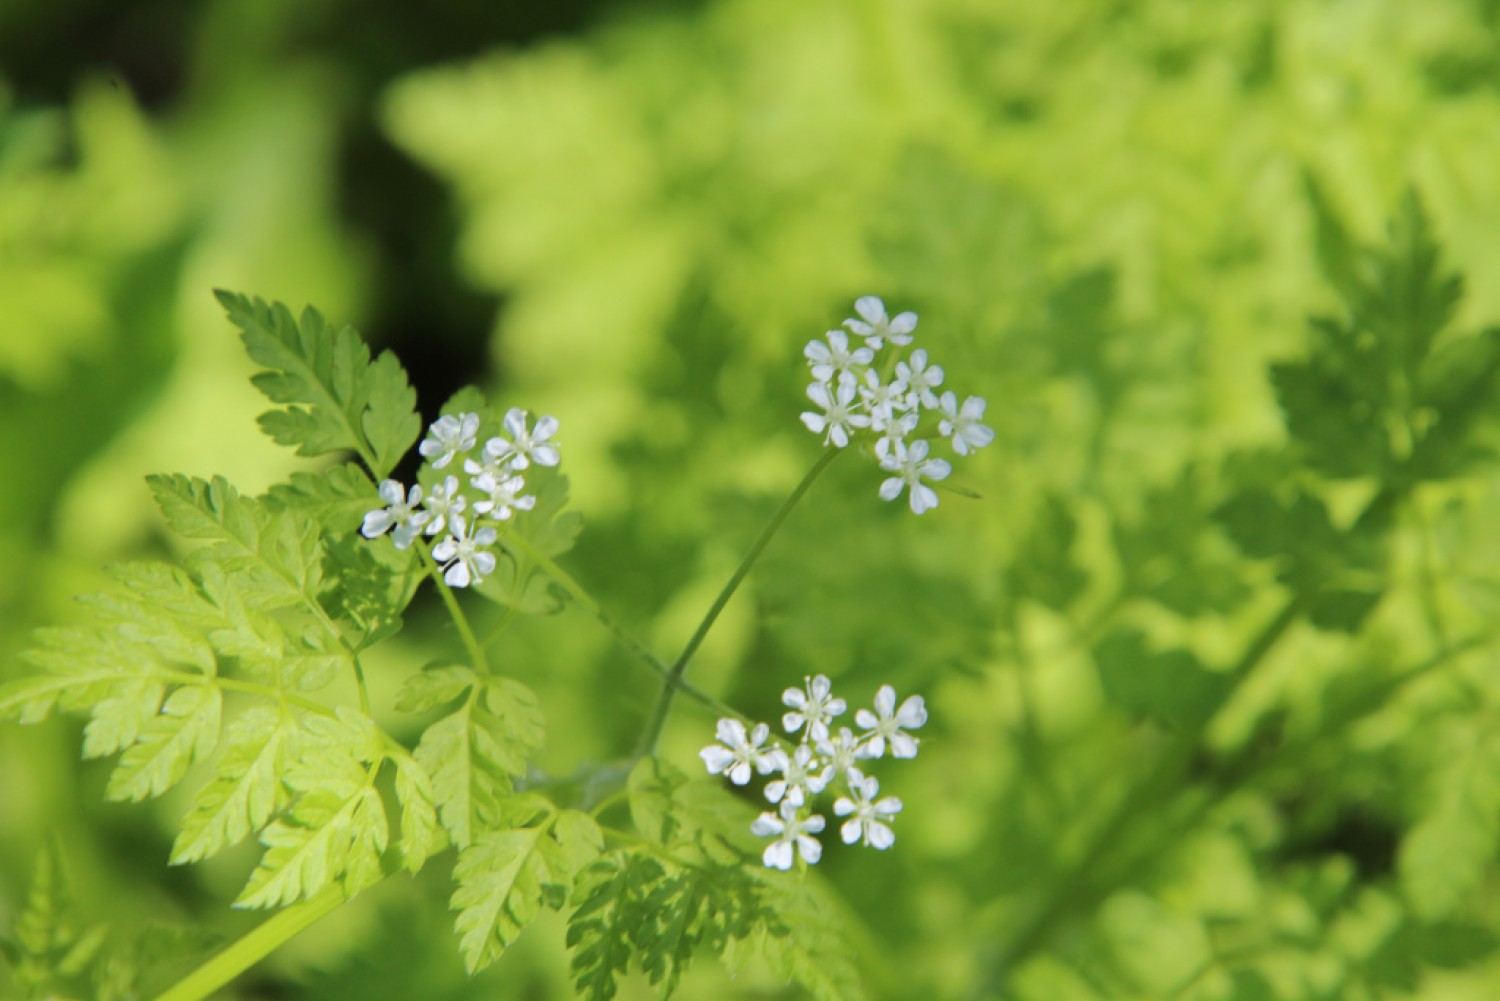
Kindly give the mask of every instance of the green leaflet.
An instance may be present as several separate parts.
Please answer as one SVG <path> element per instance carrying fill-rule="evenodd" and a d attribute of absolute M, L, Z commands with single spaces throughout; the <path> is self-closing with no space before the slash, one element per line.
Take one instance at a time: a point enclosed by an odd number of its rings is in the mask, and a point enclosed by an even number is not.
<path fill-rule="evenodd" d="M 468 847 L 480 832 L 497 829 L 501 822 L 501 802 L 513 789 L 514 779 L 524 773 L 529 755 L 544 742 L 544 724 L 534 693 L 516 681 L 497 678 L 482 679 L 469 670 L 470 696 L 458 710 L 427 727 L 415 752 L 416 761 L 430 774 L 442 824 L 460 850 Z"/>
<path fill-rule="evenodd" d="M 571 968 L 580 993 L 591 1001 L 607 1001 L 615 995 L 618 977 L 635 965 L 668 997 L 674 989 L 698 952 L 726 955 L 733 966 L 747 947 L 759 951 L 777 973 L 796 981 L 820 1000 L 851 999 L 863 996 L 852 946 L 840 933 L 841 919 L 816 892 L 780 874 L 768 874 L 739 856 L 726 863 L 686 845 L 677 855 L 664 856 L 639 849 L 623 849 L 604 855 L 579 876 L 567 938 L 572 954 Z"/>
<path fill-rule="evenodd" d="M 227 728 L 226 745 L 213 779 L 199 790 L 172 848 L 171 864 L 181 864 L 201 860 L 261 829 L 286 802 L 286 791 L 280 780 L 297 730 L 296 719 L 282 707 L 254 706 L 241 713 Z"/>
<path fill-rule="evenodd" d="M 215 295 L 240 331 L 249 356 L 269 370 L 254 377 L 253 383 L 274 403 L 294 405 L 262 415 L 260 425 L 279 444 L 297 446 L 298 454 L 312 456 L 347 450 L 359 454 L 377 478 L 385 477 L 420 435 L 421 421 L 415 410 L 415 396 L 399 363 L 389 351 L 371 361 L 369 349 L 351 327 L 334 330 L 310 307 L 297 320 L 286 306 L 219 290 Z"/>
<path fill-rule="evenodd" d="M 190 555 L 195 566 L 213 563 L 240 579 L 243 599 L 253 607 L 263 610 L 301 606 L 315 613 L 322 613 L 315 596 L 321 579 L 321 551 L 316 524 L 270 508 L 265 502 L 241 495 L 220 476 L 211 481 L 182 476 L 155 475 L 147 480 L 172 528 L 185 537 L 209 543 Z"/>
<path fill-rule="evenodd" d="M 431 778 L 412 756 L 404 752 L 390 755 L 396 766 L 395 790 L 401 807 L 401 831 L 399 845 L 404 867 L 411 873 L 419 872 L 426 859 L 446 848 L 448 842 L 437 815 L 435 795 Z"/>
<path fill-rule="evenodd" d="M 576 810 L 556 811 L 542 798 L 524 795 L 502 804 L 502 814 L 519 822 L 515 828 L 484 833 L 461 853 L 453 875 L 458 886 L 449 905 L 459 912 L 455 922 L 466 967 L 471 974 L 491 964 L 532 921 L 543 903 L 558 910 L 566 902 L 576 874 L 602 851 L 603 835 L 591 817 Z"/>
<path fill-rule="evenodd" d="M 216 686 L 178 687 L 166 700 L 159 714 L 153 717 L 142 727 L 138 740 L 124 751 L 106 789 L 106 796 L 111 799 L 139 800 L 160 795 L 181 780 L 192 763 L 208 756 L 218 742 L 222 711 L 222 693 Z"/>
<path fill-rule="evenodd" d="M 373 784 L 378 762 L 378 735 L 373 723 L 352 710 L 342 709 L 337 718 L 305 717 L 298 755 L 289 765 L 283 780 L 294 798 L 289 808 L 260 834 L 267 849 L 234 906 L 241 907 L 273 907 L 312 897 L 337 880 L 348 897 L 379 880 L 381 873 L 380 857 L 389 843 L 389 826 L 381 796 Z"/>
<path fill-rule="evenodd" d="M 1095 646 L 1094 654 L 1105 693 L 1114 702 L 1132 712 L 1139 713 L 1178 729 L 1190 729 L 1205 725 L 1222 704 L 1230 689 L 1230 678 L 1225 674 L 1208 671 L 1188 650 L 1179 649 L 1160 651 L 1149 650 L 1144 636 L 1138 631 L 1123 629 L 1109 634 Z"/>

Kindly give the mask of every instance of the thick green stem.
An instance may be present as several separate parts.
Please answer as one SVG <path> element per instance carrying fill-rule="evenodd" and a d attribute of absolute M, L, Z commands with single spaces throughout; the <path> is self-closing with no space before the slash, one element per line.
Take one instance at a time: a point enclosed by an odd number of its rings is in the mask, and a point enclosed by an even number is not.
<path fill-rule="evenodd" d="M 310 900 L 283 909 L 196 969 L 176 984 L 158 996 L 157 1001 L 199 1001 L 211 995 L 283 944 L 342 904 L 346 899 L 342 887 L 334 886 Z"/>
<path fill-rule="evenodd" d="M 682 687 L 682 678 L 687 666 L 711 628 L 754 564 L 776 533 L 817 478 L 843 450 L 829 447 L 788 496 L 757 539 L 716 598 L 684 649 L 668 672 L 651 718 L 641 740 L 637 757 L 643 757 L 653 753 L 678 688 Z"/>

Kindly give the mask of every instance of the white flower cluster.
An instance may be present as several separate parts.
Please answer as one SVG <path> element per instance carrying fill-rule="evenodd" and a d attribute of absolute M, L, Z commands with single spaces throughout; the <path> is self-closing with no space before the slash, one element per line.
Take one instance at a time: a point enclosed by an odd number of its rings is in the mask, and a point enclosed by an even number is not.
<path fill-rule="evenodd" d="M 895 758 L 915 758 L 919 741 L 907 731 L 919 728 L 928 720 L 923 697 L 914 694 L 898 706 L 893 686 L 882 685 L 875 694 L 874 711 L 861 708 L 854 714 L 859 736 L 846 726 L 832 734 L 829 724 L 848 709 L 844 699 L 833 697 L 828 677 L 820 675 L 805 680 L 804 688 L 787 688 L 781 701 L 790 709 L 781 720 L 787 734 L 800 734 L 800 742 L 790 753 L 778 746 L 767 746 L 769 726 L 761 722 L 748 731 L 738 719 L 719 719 L 715 732 L 720 743 L 703 748 L 700 753 L 710 774 L 725 774 L 735 785 L 747 785 L 753 772 L 777 776 L 765 785 L 765 796 L 779 811 L 762 813 L 751 825 L 753 834 L 774 839 L 763 853 L 765 866 L 787 871 L 793 864 L 794 852 L 810 865 L 821 858 L 821 844 L 815 836 L 825 828 L 824 817 L 811 811 L 813 797 L 831 789 L 838 794 L 832 807 L 835 815 L 848 818 L 839 829 L 845 844 L 860 843 L 883 851 L 895 842 L 890 824 L 903 807 L 898 797 L 879 797 L 879 780 L 863 771 L 862 763 L 889 755 Z"/>
<path fill-rule="evenodd" d="M 899 349 L 911 344 L 918 317 L 908 310 L 891 319 L 881 298 L 866 295 L 855 302 L 857 317 L 844 320 L 845 330 L 829 330 L 825 340 L 810 340 L 804 351 L 814 380 L 806 394 L 823 412 L 803 412 L 801 420 L 810 431 L 824 436 L 825 445 L 845 448 L 858 431 L 874 437 L 874 455 L 883 469 L 893 474 L 882 482 L 879 496 L 890 502 L 907 489 L 911 510 L 918 515 L 938 504 L 936 492 L 922 480 L 940 481 L 952 473 L 949 461 L 929 456 L 931 432 L 918 436 L 924 412 L 937 413 L 936 434 L 950 440 L 954 452 L 961 457 L 992 442 L 994 430 L 981 423 L 987 403 L 982 397 L 968 396 L 961 405 L 953 391 L 937 392 L 946 375 L 940 366 L 929 364 L 926 350 L 918 348 L 905 357 L 880 353 L 888 345 Z M 862 339 L 861 346 L 850 348 L 850 333 Z"/>
<path fill-rule="evenodd" d="M 502 419 L 504 434 L 488 439 L 474 458 L 481 418 L 474 412 L 440 416 L 418 448 L 431 470 L 442 470 L 459 460 L 468 482 L 464 485 L 451 473 L 434 485 L 426 496 L 418 483 L 407 489 L 399 481 L 388 479 L 379 484 L 379 496 L 389 506 L 366 513 L 360 532 L 370 540 L 391 531 L 396 548 L 406 549 L 421 535 L 438 536 L 430 555 L 444 568 L 444 582 L 455 588 L 479 583 L 496 568 L 496 557 L 490 550 L 499 537 L 495 526 L 484 521 L 503 522 L 535 505 L 536 497 L 524 494 L 524 472 L 530 465 L 557 466 L 561 457 L 553 439 L 559 424 L 553 416 L 543 416 L 529 428 L 527 411 L 512 407 Z"/>

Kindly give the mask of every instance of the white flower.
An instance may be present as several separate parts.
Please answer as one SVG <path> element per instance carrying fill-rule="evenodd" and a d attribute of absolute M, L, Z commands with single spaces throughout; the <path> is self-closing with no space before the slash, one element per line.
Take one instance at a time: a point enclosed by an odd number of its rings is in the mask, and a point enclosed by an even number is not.
<path fill-rule="evenodd" d="M 898 475 L 882 481 L 879 491 L 880 498 L 889 501 L 896 499 L 904 487 L 910 487 L 910 506 L 913 512 L 919 515 L 936 506 L 939 502 L 935 491 L 921 482 L 921 478 L 940 481 L 951 473 L 951 466 L 945 459 L 927 459 L 929 447 L 925 440 L 917 440 L 908 445 L 897 443 L 889 454 L 881 459 L 881 467 Z"/>
<path fill-rule="evenodd" d="M 788 733 L 794 733 L 806 725 L 804 740 L 815 742 L 828 739 L 828 722 L 846 711 L 847 704 L 844 699 L 831 697 L 831 681 L 822 674 L 815 677 L 805 678 L 805 689 L 789 688 L 784 691 L 782 698 L 783 704 L 794 710 L 783 715 L 783 726 Z"/>
<path fill-rule="evenodd" d="M 801 420 L 813 433 L 823 433 L 826 429 L 825 444 L 831 442 L 839 448 L 847 446 L 851 429 L 869 427 L 870 419 L 867 415 L 850 413 L 850 406 L 854 400 L 856 390 L 853 384 L 841 381 L 831 396 L 827 383 L 813 383 L 808 387 L 807 395 L 816 404 L 824 409 L 825 415 L 808 412 L 801 413 Z"/>
<path fill-rule="evenodd" d="M 430 426 L 428 435 L 419 446 L 420 455 L 429 460 L 433 469 L 441 469 L 450 463 L 456 454 L 468 451 L 474 447 L 480 421 L 478 415 L 473 413 L 463 413 L 457 416 L 443 415 Z"/>
<path fill-rule="evenodd" d="M 987 404 L 985 398 L 972 396 L 965 399 L 960 410 L 954 392 L 949 391 L 942 394 L 940 407 L 944 415 L 938 426 L 939 432 L 943 437 L 951 437 L 954 450 L 960 455 L 965 455 L 990 443 L 995 438 L 993 429 L 978 422 L 983 418 Z"/>
<path fill-rule="evenodd" d="M 897 797 L 886 797 L 875 801 L 879 788 L 878 781 L 872 776 L 865 776 L 857 769 L 851 769 L 849 779 L 850 788 L 853 798 L 840 797 L 835 801 L 834 810 L 837 816 L 853 815 L 840 829 L 842 839 L 847 845 L 862 840 L 864 844 L 882 850 L 889 848 L 895 842 L 894 834 L 888 824 L 904 806 Z"/>
<path fill-rule="evenodd" d="M 452 518 L 464 510 L 467 502 L 465 497 L 458 493 L 459 485 L 457 478 L 449 474 L 441 483 L 433 486 L 429 495 L 425 498 L 424 503 L 429 510 L 425 530 L 427 535 L 436 535 L 446 527 Z"/>
<path fill-rule="evenodd" d="M 841 330 L 827 331 L 827 343 L 813 339 L 805 347 L 804 354 L 810 364 L 813 377 L 820 382 L 829 382 L 837 373 L 841 381 L 853 381 L 856 377 L 853 367 L 869 365 L 874 357 L 874 350 L 867 345 L 849 351 L 847 334 Z"/>
<path fill-rule="evenodd" d="M 534 495 L 520 495 L 525 486 L 523 477 L 515 476 L 499 479 L 488 474 L 483 474 L 474 478 L 472 485 L 477 489 L 487 494 L 486 498 L 475 503 L 472 508 L 476 513 L 488 514 L 497 520 L 508 520 L 515 510 L 531 510 L 537 501 Z"/>
<path fill-rule="evenodd" d="M 867 731 L 862 736 L 865 742 L 860 756 L 866 758 L 878 758 L 884 755 L 886 742 L 890 741 L 892 757 L 905 759 L 914 758 L 918 750 L 918 740 L 903 731 L 920 728 L 928 719 L 924 699 L 919 695 L 910 696 L 896 709 L 896 694 L 893 686 L 885 685 L 879 688 L 875 697 L 875 707 L 878 714 L 862 708 L 856 712 L 856 724 Z"/>
<path fill-rule="evenodd" d="M 413 484 L 408 494 L 397 480 L 386 479 L 378 487 L 379 496 L 390 506 L 370 511 L 364 517 L 360 533 L 370 539 L 374 539 L 394 527 L 393 539 L 398 550 L 407 548 L 431 516 L 430 512 L 415 509 L 422 499 L 421 486 Z"/>
<path fill-rule="evenodd" d="M 807 864 L 815 864 L 821 856 L 821 844 L 812 835 L 821 832 L 825 826 L 824 818 L 816 813 L 800 820 L 796 815 L 796 808 L 784 803 L 779 817 L 768 812 L 762 813 L 751 825 L 751 832 L 760 837 L 775 836 L 776 840 L 764 850 L 763 859 L 765 866 L 785 871 L 792 867 L 795 850 Z"/>
<path fill-rule="evenodd" d="M 900 379 L 894 379 L 882 385 L 878 374 L 871 370 L 866 370 L 864 384 L 859 387 L 859 393 L 869 413 L 871 430 L 882 431 L 895 419 L 896 410 L 906 411 L 909 407 L 907 403 L 908 385 Z"/>
<path fill-rule="evenodd" d="M 878 351 L 886 340 L 897 346 L 909 344 L 918 321 L 917 315 L 911 311 L 902 312 L 894 318 L 889 318 L 883 300 L 874 296 L 864 296 L 855 301 L 855 310 L 861 319 L 848 318 L 843 323 L 850 331 L 863 337 L 867 346 Z"/>
<path fill-rule="evenodd" d="M 919 421 L 918 414 L 909 412 L 895 417 L 881 430 L 882 434 L 875 442 L 874 451 L 878 460 L 883 460 L 893 453 L 897 445 L 905 446 L 905 437 L 917 428 Z"/>
<path fill-rule="evenodd" d="M 939 399 L 933 389 L 943 382 L 944 372 L 940 366 L 927 364 L 927 352 L 923 349 L 913 350 L 909 361 L 899 362 L 896 367 L 896 373 L 900 380 L 908 385 L 914 399 L 910 406 L 916 406 L 917 402 L 928 409 L 938 407 Z"/>
<path fill-rule="evenodd" d="M 724 718 L 717 721 L 716 734 L 721 743 L 707 746 L 699 752 L 710 774 L 726 774 L 734 784 L 742 786 L 749 782 L 752 768 L 764 775 L 773 769 L 774 763 L 770 754 L 761 749 L 769 734 L 769 727 L 764 723 L 757 724 L 747 735 L 743 722 L 732 718 Z"/>
<path fill-rule="evenodd" d="M 816 749 L 828 762 L 835 775 L 847 775 L 858 759 L 863 748 L 858 739 L 848 727 L 841 727 L 835 737 L 821 741 L 816 744 Z"/>
<path fill-rule="evenodd" d="M 790 756 L 780 749 L 774 749 L 768 754 L 773 770 L 781 773 L 783 777 L 769 782 L 764 790 L 769 802 L 777 803 L 785 799 L 786 803 L 796 807 L 802 806 L 808 798 L 822 792 L 834 774 L 833 769 L 815 755 L 811 746 L 802 743 Z"/>
<path fill-rule="evenodd" d="M 479 477 L 488 476 L 498 480 L 507 478 L 514 473 L 512 462 L 513 455 L 508 442 L 504 439 L 496 437 L 487 440 L 481 451 L 480 460 L 466 459 L 464 463 L 464 471 L 472 477 L 471 482 L 476 484 Z"/>
<path fill-rule="evenodd" d="M 470 535 L 463 517 L 456 515 L 451 519 L 450 534 L 437 543 L 432 552 L 434 558 L 445 566 L 444 582 L 451 587 L 465 587 L 482 582 L 483 578 L 494 571 L 496 564 L 495 555 L 480 548 L 493 545 L 497 538 L 496 529 L 488 526 L 479 529 Z"/>
<path fill-rule="evenodd" d="M 493 452 L 498 460 L 506 460 L 515 470 L 525 470 L 532 461 L 544 466 L 556 466 L 560 460 L 558 448 L 550 441 L 560 425 L 555 417 L 545 416 L 538 419 L 534 428 L 528 430 L 526 426 L 527 412 L 519 408 L 510 408 L 503 419 L 504 429 L 510 434 L 509 440 L 503 437 L 492 438 L 486 444 L 486 458 Z"/>

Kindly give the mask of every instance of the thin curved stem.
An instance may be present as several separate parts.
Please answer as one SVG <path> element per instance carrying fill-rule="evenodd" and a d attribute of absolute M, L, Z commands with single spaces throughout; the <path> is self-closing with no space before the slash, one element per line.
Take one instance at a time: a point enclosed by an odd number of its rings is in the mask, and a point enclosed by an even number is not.
<path fill-rule="evenodd" d="M 490 673 L 487 657 L 457 599 L 443 579 L 437 564 L 424 549 L 417 547 L 417 551 L 449 612 L 475 670 L 483 674 Z"/>
<path fill-rule="evenodd" d="M 721 613 L 761 554 L 817 478 L 843 450 L 829 447 L 810 469 L 778 509 L 720 592 L 683 650 L 667 673 L 662 690 L 639 747 L 637 757 L 643 757 L 653 753 L 687 666 Z"/>

